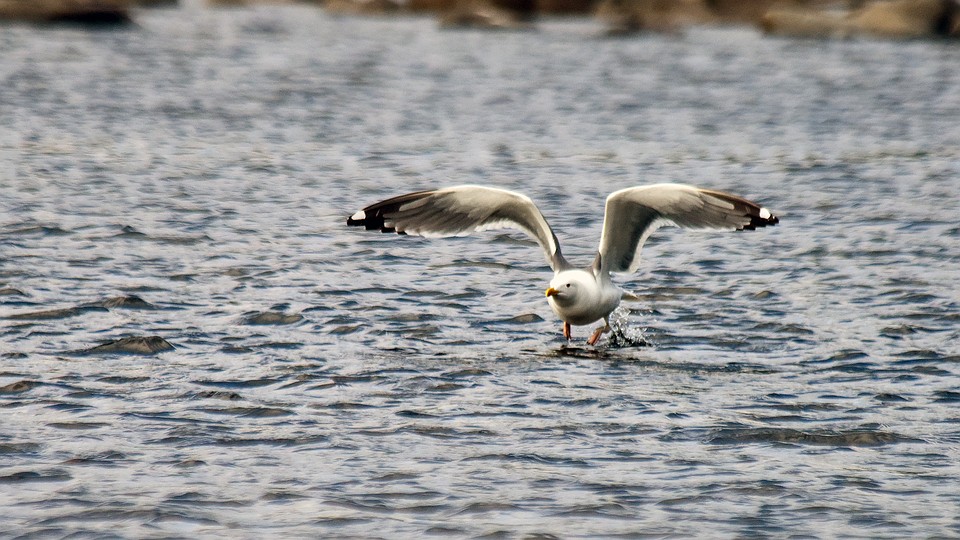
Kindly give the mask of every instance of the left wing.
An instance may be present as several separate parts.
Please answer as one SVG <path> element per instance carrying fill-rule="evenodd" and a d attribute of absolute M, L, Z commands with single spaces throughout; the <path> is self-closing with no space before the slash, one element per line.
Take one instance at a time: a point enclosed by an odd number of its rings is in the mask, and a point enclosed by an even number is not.
<path fill-rule="evenodd" d="M 613 193 L 607 197 L 603 228 L 595 270 L 601 272 L 634 272 L 639 267 L 641 250 L 646 239 L 661 226 L 675 226 L 691 229 L 738 230 L 750 230 L 779 223 L 779 219 L 758 204 L 731 194 L 699 188 L 687 185 L 666 183 L 624 189 Z"/>

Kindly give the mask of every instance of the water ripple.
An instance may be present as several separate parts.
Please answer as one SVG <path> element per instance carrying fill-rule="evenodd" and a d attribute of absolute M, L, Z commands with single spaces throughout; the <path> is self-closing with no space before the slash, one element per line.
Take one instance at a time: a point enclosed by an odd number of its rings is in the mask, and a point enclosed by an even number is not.
<path fill-rule="evenodd" d="M 727 29 L 605 40 L 585 21 L 542 21 L 539 33 L 439 32 L 429 19 L 331 19 L 310 5 L 221 10 L 188 7 L 138 13 L 138 28 L 89 36 L 75 29 L 4 26 L 0 83 L 0 486 L 0 537 L 175 537 L 264 536 L 573 538 L 743 536 L 952 537 L 959 533 L 957 492 L 960 312 L 956 207 L 960 169 L 960 83 L 952 43 L 844 41 L 829 44 L 764 39 L 750 29 Z M 756 197 L 782 216 L 780 227 L 741 234 L 710 234 L 662 228 L 645 247 L 640 272 L 615 278 L 640 298 L 615 313 L 612 331 L 595 347 L 585 345 L 586 327 L 568 344 L 542 295 L 550 274 L 535 243 L 512 231 L 440 240 L 365 233 L 344 227 L 345 217 L 367 203 L 402 192 L 456 183 L 486 183 L 525 192 L 540 204 L 572 261 L 588 264 L 597 246 L 605 194 L 631 184 L 684 181 Z"/>

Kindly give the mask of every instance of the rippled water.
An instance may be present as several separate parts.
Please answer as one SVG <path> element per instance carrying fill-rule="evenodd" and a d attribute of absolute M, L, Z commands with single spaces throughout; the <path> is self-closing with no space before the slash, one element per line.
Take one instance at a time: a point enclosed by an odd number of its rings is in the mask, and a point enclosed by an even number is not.
<path fill-rule="evenodd" d="M 749 29 L 695 29 L 685 34 L 602 40 L 594 23 L 549 21 L 532 33 L 440 32 L 431 19 L 337 20 L 310 8 L 215 11 L 189 9 L 140 13 L 136 29 L 109 33 L 3 25 L 0 34 L 0 535 L 165 537 L 470 536 L 955 536 L 960 534 L 960 292 L 960 77 L 957 45 L 943 42 L 798 41 L 763 38 Z M 539 202 L 572 260 L 587 263 L 598 241 L 603 197 L 617 188 L 658 181 L 681 181 L 732 191 L 761 201 L 783 217 L 779 227 L 736 235 L 661 230 L 647 247 L 641 271 L 618 281 L 640 295 L 614 342 L 566 344 L 541 292 L 550 276 L 535 244 L 509 233 L 437 241 L 346 229 L 344 217 L 366 204 L 405 191 L 469 181 L 522 190 Z"/>

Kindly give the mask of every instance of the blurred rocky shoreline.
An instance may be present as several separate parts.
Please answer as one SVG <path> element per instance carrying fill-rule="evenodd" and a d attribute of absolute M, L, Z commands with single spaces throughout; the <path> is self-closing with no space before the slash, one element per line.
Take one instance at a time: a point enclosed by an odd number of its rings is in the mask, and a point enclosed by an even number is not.
<path fill-rule="evenodd" d="M 338 16 L 435 16 L 441 28 L 476 28 L 496 30 L 534 30 L 539 17 L 591 17 L 600 21 L 608 35 L 625 35 L 647 32 L 678 32 L 689 26 L 743 25 L 756 27 L 766 34 L 813 38 L 841 38 L 863 37 L 894 39 L 960 38 L 960 0 L 558 0 L 196 0 L 208 8 L 226 8 L 259 5 L 310 4 Z M 180 6 L 180 0 L 0 0 L 0 22 L 19 21 L 34 24 L 72 24 L 94 26 L 120 26 L 135 23 L 137 9 Z"/>

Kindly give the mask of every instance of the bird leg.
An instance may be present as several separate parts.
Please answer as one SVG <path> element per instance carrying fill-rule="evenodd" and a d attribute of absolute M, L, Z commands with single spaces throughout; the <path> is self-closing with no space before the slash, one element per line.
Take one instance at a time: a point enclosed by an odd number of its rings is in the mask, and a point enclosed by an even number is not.
<path fill-rule="evenodd" d="M 565 339 L 569 341 L 572 339 L 571 326 L 568 322 L 564 322 L 563 325 L 563 335 Z"/>
<path fill-rule="evenodd" d="M 590 345 L 595 345 L 598 340 L 599 340 L 603 333 L 610 332 L 611 328 L 608 322 L 605 325 L 597 328 L 590 337 L 587 342 Z"/>

